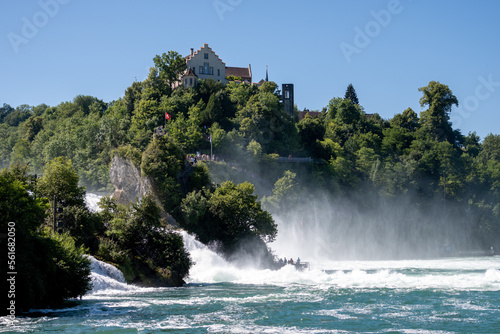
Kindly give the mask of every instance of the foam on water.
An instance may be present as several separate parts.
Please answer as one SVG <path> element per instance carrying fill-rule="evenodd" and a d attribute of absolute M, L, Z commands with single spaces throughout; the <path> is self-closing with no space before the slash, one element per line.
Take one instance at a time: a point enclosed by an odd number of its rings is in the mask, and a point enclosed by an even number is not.
<path fill-rule="evenodd" d="M 226 282 L 242 284 L 268 284 L 284 286 L 292 283 L 297 284 L 316 285 L 323 288 L 384 288 L 407 289 L 431 289 L 482 290 L 487 291 L 500 290 L 500 257 L 464 258 L 450 258 L 431 260 L 360 261 L 331 261 L 327 259 L 317 258 L 312 258 L 310 270 L 298 271 L 292 266 L 288 265 L 276 271 L 247 268 L 239 268 L 229 263 L 185 231 L 181 231 L 185 245 L 194 263 L 186 280 L 189 283 L 221 283 Z M 92 279 L 94 287 L 90 294 L 102 293 L 107 290 L 128 291 L 140 289 L 126 284 L 122 275 L 116 268 L 92 258 Z M 96 204 L 102 196 L 96 194 L 88 193 L 86 199 L 93 210 L 97 209 Z M 279 243 L 274 245 L 278 247 L 278 254 L 281 247 Z M 293 245 L 287 245 L 286 250 L 293 248 Z"/>
<path fill-rule="evenodd" d="M 85 202 L 90 211 L 95 212 L 99 212 L 100 210 L 98 203 L 103 196 L 98 194 L 92 193 L 86 193 L 85 200 Z"/>
<path fill-rule="evenodd" d="M 36 310 L 37 314 L 27 317 L 18 317 L 10 327 L 0 317 L 0 332 L 65 333 L 103 332 L 108 333 L 155 332 L 166 331 L 193 333 L 219 332 L 232 333 L 389 333 L 500 333 L 499 317 L 500 293 L 500 257 L 460 258 L 402 261 L 333 261 L 329 258 L 308 256 L 304 244 L 300 247 L 292 240 L 272 246 L 280 256 L 300 256 L 304 261 L 311 261 L 311 270 L 301 272 L 288 265 L 277 271 L 237 268 L 186 233 L 182 232 L 185 244 L 195 263 L 190 271 L 187 286 L 180 288 L 157 288 L 145 289 L 124 283 L 123 275 L 114 267 L 91 258 L 94 289 L 80 301 L 70 303 L 67 308 L 55 310 Z"/>
<path fill-rule="evenodd" d="M 475 290 L 500 290 L 500 268 L 499 257 L 471 258 L 454 258 L 434 260 L 360 261 L 326 261 L 322 263 L 311 263 L 311 270 L 298 271 L 292 266 L 288 265 L 276 271 L 238 268 L 230 264 L 186 232 L 182 232 L 185 244 L 195 263 L 190 272 L 188 283 L 205 283 L 228 282 L 243 284 L 269 284 L 284 285 L 292 283 L 323 286 L 338 288 L 385 288 L 408 289 L 429 289 L 436 288 L 440 289 Z"/>
<path fill-rule="evenodd" d="M 139 289 L 135 286 L 126 284 L 123 274 L 120 270 L 113 266 L 107 263 L 98 260 L 92 256 L 88 255 L 87 257 L 91 260 L 91 272 L 92 290 L 87 294 L 106 293 L 112 293 L 120 291 L 129 291 Z"/>

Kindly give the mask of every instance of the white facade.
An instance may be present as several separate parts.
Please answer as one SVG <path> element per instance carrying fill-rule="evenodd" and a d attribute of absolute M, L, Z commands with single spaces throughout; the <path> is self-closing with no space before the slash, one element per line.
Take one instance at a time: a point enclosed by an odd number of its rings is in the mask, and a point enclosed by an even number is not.
<path fill-rule="evenodd" d="M 226 75 L 226 68 L 225 64 L 213 50 L 205 43 L 200 49 L 195 52 L 191 48 L 191 54 L 186 57 L 186 67 L 191 69 L 197 77 L 199 79 L 212 79 L 216 81 L 220 81 L 227 84 Z"/>

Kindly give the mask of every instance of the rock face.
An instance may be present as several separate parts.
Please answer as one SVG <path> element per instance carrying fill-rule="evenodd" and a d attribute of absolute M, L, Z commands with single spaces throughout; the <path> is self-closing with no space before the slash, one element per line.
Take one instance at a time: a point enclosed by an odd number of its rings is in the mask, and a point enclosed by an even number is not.
<path fill-rule="evenodd" d="M 118 203 L 127 204 L 133 202 L 142 197 L 152 190 L 152 185 L 149 179 L 141 176 L 141 171 L 129 160 L 116 155 L 114 155 L 110 168 L 110 180 L 115 189 L 113 196 L 117 201 Z"/>

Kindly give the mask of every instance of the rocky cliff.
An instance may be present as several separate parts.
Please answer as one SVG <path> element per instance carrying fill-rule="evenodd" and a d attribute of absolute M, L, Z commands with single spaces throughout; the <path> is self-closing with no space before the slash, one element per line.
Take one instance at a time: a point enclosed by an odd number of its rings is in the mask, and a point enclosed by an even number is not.
<path fill-rule="evenodd" d="M 154 194 L 153 188 L 153 184 L 150 178 L 142 176 L 141 170 L 129 159 L 121 157 L 115 154 L 110 167 L 110 180 L 115 189 L 112 197 L 119 203 L 124 204 L 132 203 L 149 193 Z M 171 227 L 176 228 L 180 226 L 173 217 L 162 209 L 161 216 Z M 156 199 L 160 207 L 162 207 L 160 202 Z"/>
<path fill-rule="evenodd" d="M 142 197 L 152 190 L 152 186 L 151 181 L 147 178 L 142 176 L 141 173 L 140 168 L 134 165 L 132 161 L 121 157 L 117 155 L 114 155 L 110 168 L 110 180 L 115 189 L 113 196 L 117 201 L 118 203 L 127 204 L 133 202 Z"/>

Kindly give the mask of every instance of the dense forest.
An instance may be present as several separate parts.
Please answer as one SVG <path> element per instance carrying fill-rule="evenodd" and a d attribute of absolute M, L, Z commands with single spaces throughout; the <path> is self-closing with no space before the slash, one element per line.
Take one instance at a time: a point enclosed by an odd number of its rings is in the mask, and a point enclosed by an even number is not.
<path fill-rule="evenodd" d="M 73 253 L 89 253 L 120 266 L 129 281 L 147 284 L 175 275 L 178 282 L 189 272 L 190 260 L 183 247 L 180 236 L 169 230 L 163 215 L 170 215 L 184 228 L 232 260 L 240 249 L 253 257 L 262 255 L 270 259 L 266 244 L 288 228 L 300 227 L 301 236 L 338 257 L 373 257 L 374 252 L 387 257 L 396 253 L 398 257 L 436 256 L 444 244 L 460 250 L 499 248 L 500 220 L 500 135 L 491 134 L 482 139 L 474 133 L 464 134 L 451 126 L 450 115 L 459 101 L 447 85 L 434 81 L 420 88 L 422 111 L 418 114 L 409 108 L 386 120 L 373 111 L 365 111 L 351 84 L 345 92 L 331 92 L 333 97 L 320 113 L 300 119 L 297 110 L 294 119 L 284 113 L 278 84 L 268 81 L 259 86 L 240 83 L 237 78 L 225 84 L 211 80 L 199 80 L 195 88 L 170 88 L 186 64 L 176 51 L 154 57 L 148 78 L 141 82 L 133 82 L 120 99 L 110 102 L 82 95 L 56 106 L 41 105 L 12 107 L 5 103 L 0 109 L 0 142 L 2 173 L 2 214 L 21 226 L 26 219 L 25 234 L 34 243 L 42 243 L 54 252 L 62 246 L 49 246 L 47 239 L 58 245 L 72 243 L 69 247 Z M 129 207 L 117 204 L 110 196 L 103 199 L 100 213 L 92 213 L 85 208 L 82 197 L 85 191 L 111 193 L 109 167 L 115 153 L 128 158 L 155 182 L 154 193 Z M 64 234 L 57 234 L 50 231 L 54 195 L 63 203 Z M 31 215 L 9 215 L 10 206 L 4 198 L 22 197 L 30 206 L 21 208 Z M 213 152 L 215 159 L 191 165 L 185 157 L 197 153 L 209 155 Z M 51 189 L 56 182 L 49 179 L 60 172 L 67 183 Z M 60 298 L 75 297 L 86 289 L 72 289 Z M 47 301 L 31 301 L 28 305 L 48 305 Z M 148 270 L 154 273 L 147 278 L 138 276 Z"/>

